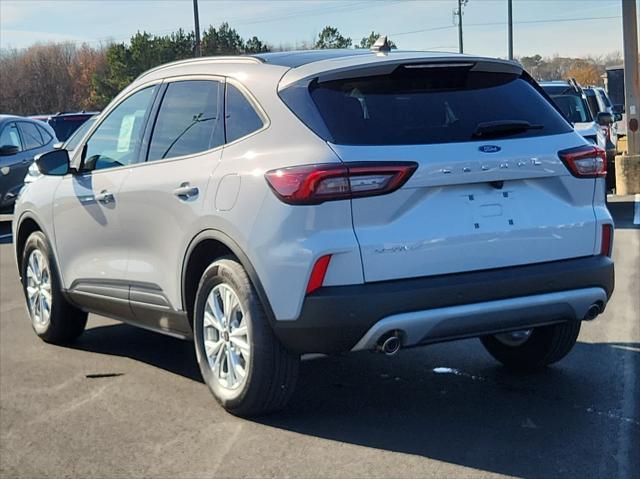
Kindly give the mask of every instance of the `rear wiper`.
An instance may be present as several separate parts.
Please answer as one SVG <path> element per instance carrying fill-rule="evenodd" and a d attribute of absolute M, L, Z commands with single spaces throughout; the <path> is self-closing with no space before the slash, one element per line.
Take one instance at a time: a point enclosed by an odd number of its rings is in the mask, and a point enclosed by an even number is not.
<path fill-rule="evenodd" d="M 524 120 L 501 120 L 497 121 L 479 122 L 473 134 L 473 137 L 493 137 L 507 135 L 534 129 L 542 129 L 544 125 L 538 124 L 533 124 Z"/>

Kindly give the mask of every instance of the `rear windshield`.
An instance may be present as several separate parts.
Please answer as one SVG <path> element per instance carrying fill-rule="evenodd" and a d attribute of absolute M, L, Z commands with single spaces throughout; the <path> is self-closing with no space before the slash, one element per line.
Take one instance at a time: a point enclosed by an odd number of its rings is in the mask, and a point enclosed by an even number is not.
<path fill-rule="evenodd" d="M 90 116 L 76 116 L 70 117 L 52 118 L 49 122 L 50 125 L 54 130 L 59 141 L 66 141 Z"/>
<path fill-rule="evenodd" d="M 500 137 L 517 138 L 557 134 L 571 131 L 571 127 L 533 85 L 521 77 L 513 74 L 469 71 L 471 67 L 410 68 L 404 66 L 387 75 L 310 83 L 308 91 L 326 128 L 328 140 L 338 144 L 382 145 L 419 144 L 478 141 L 478 126 L 490 122 L 529 122 L 533 127 L 529 129 L 516 129 L 500 132 Z M 300 118 L 323 137 L 323 128 L 318 128 L 308 111 L 296 111 L 297 102 L 287 95 L 285 90 L 283 98 Z"/>

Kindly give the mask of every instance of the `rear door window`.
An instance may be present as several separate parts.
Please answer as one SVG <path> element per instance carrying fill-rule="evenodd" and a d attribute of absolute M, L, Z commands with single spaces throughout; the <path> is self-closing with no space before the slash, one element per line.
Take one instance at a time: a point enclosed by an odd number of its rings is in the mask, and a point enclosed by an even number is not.
<path fill-rule="evenodd" d="M 195 80 L 191 81 L 180 81 L 169 84 L 163 98 L 157 117 L 151 138 L 147 161 L 152 161 L 194 154 L 222 145 L 224 140 L 223 122 L 220 120 L 222 87 L 220 81 L 206 80 Z"/>
<path fill-rule="evenodd" d="M 29 150 L 39 148 L 45 144 L 40 133 L 39 129 L 34 124 L 25 122 L 19 122 L 19 127 L 21 131 L 23 141 L 25 150 Z"/>
<path fill-rule="evenodd" d="M 536 128 L 510 132 L 500 137 L 516 138 L 548 135 L 570 132 L 571 128 L 558 112 L 549 104 L 529 81 L 516 74 L 473 71 L 469 67 L 459 66 L 428 68 L 415 68 L 411 66 L 401 66 L 388 75 L 336 80 L 319 83 L 313 81 L 309 88 L 310 94 L 331 136 L 330 141 L 338 144 L 375 145 L 426 144 L 477 141 L 478 126 L 490 122 L 528 122 Z"/>

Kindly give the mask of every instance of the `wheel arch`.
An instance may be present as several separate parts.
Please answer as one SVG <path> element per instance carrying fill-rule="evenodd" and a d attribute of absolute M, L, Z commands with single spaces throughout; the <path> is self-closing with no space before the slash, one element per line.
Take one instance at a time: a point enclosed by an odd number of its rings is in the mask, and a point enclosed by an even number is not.
<path fill-rule="evenodd" d="M 183 308 L 187 315 L 190 326 L 193 327 L 193 307 L 199 281 L 204 271 L 215 259 L 227 255 L 232 255 L 238 260 L 245 270 L 263 305 L 267 317 L 271 325 L 275 322 L 275 317 L 266 293 L 256 271 L 248 257 L 236 241 L 221 231 L 213 229 L 209 229 L 201 232 L 192 240 L 187 249 L 183 262 L 181 274 L 181 296 Z"/>
<path fill-rule="evenodd" d="M 31 215 L 25 214 L 20 217 L 18 225 L 15 230 L 16 232 L 14 240 L 16 260 L 18 271 L 20 278 L 22 274 L 21 269 L 21 260 L 28 237 L 35 231 L 40 231 L 46 236 L 45 230 L 37 220 Z M 55 252 L 54 257 L 55 259 Z"/>

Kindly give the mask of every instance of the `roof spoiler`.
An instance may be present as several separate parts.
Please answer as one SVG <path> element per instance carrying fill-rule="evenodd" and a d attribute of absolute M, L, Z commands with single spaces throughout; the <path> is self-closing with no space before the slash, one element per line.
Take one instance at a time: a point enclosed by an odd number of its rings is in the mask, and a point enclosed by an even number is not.
<path fill-rule="evenodd" d="M 390 74 L 398 67 L 403 65 L 408 68 L 437 68 L 457 66 L 471 66 L 471 70 L 521 75 L 523 70 L 519 64 L 510 61 L 463 55 L 440 54 L 434 57 L 423 52 L 395 52 L 390 54 L 386 54 L 353 56 L 314 62 L 290 70 L 283 76 L 278 87 L 280 91 L 294 84 L 311 81 L 315 79 L 321 82 L 349 78 Z"/>

